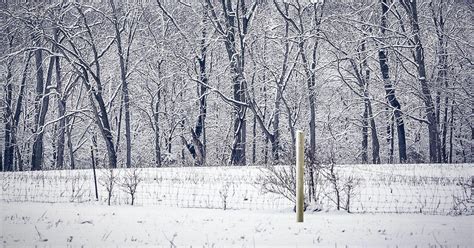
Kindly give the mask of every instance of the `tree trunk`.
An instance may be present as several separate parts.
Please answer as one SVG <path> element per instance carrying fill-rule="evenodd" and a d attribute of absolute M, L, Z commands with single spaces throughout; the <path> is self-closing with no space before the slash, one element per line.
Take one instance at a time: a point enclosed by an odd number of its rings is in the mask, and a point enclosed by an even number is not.
<path fill-rule="evenodd" d="M 109 168 L 117 168 L 117 157 L 113 142 L 113 138 L 112 134 L 108 120 L 107 113 L 105 109 L 105 104 L 102 99 L 101 95 L 100 95 L 96 94 L 94 94 L 99 103 L 100 115 L 100 117 L 95 106 L 94 102 L 92 102 L 93 108 L 95 111 L 97 119 L 97 122 L 99 122 L 99 128 L 106 144 L 108 158 L 109 160 Z"/>
<path fill-rule="evenodd" d="M 65 115 L 66 109 L 66 101 L 62 99 L 58 99 L 58 112 L 59 124 L 57 132 L 58 130 L 57 136 L 58 134 L 56 149 L 57 147 L 56 153 L 57 157 L 56 158 L 56 167 L 60 169 L 64 167 L 64 159 L 65 139 L 66 119 Z"/>
<path fill-rule="evenodd" d="M 253 115 L 252 128 L 252 164 L 254 165 L 256 164 L 257 154 L 257 115 L 254 111 Z M 253 73 L 251 84 L 251 93 L 253 98 L 255 98 L 255 72 Z M 265 54 L 264 56 L 264 61 L 265 59 Z"/>
<path fill-rule="evenodd" d="M 371 135 L 372 145 L 372 163 L 375 164 L 379 164 L 381 163 L 380 158 L 380 146 L 378 137 L 377 132 L 375 121 L 372 110 L 371 102 L 372 101 L 368 100 L 368 115 L 370 122 Z"/>
<path fill-rule="evenodd" d="M 0 160 L 3 162 L 1 169 L 3 171 L 13 171 L 14 155 L 14 149 L 15 143 L 13 142 L 14 136 L 14 132 L 15 122 L 12 111 L 13 107 L 12 102 L 13 89 L 11 80 L 13 76 L 12 71 L 13 58 L 7 62 L 6 68 L 7 72 L 6 73 L 5 92 L 4 105 L 1 106 L 4 108 L 3 118 L 5 123 L 4 138 L 4 153 Z M 10 34 L 10 30 L 7 26 L 6 31 L 8 43 L 8 50 L 13 49 L 13 44 L 14 36 Z"/>
<path fill-rule="evenodd" d="M 152 96 L 152 100 L 151 109 L 153 116 L 154 135 L 155 134 L 154 140 L 155 162 L 155 163 L 157 167 L 161 167 L 162 165 L 161 151 L 160 140 L 160 117 L 159 115 L 161 99 L 161 90 L 162 89 L 158 88 L 156 94 L 156 100 L 153 104 L 154 99 Z M 161 66 L 164 60 L 160 60 L 158 64 L 157 72 L 158 76 L 158 79 L 161 84 L 162 80 L 162 73 Z"/>
<path fill-rule="evenodd" d="M 448 162 L 447 147 L 447 141 L 448 121 L 448 114 L 449 116 L 448 108 L 448 104 L 449 100 L 448 96 L 445 97 L 444 106 L 443 121 L 441 126 L 442 130 L 441 129 L 442 135 L 441 146 L 442 162 L 446 163 Z"/>
<path fill-rule="evenodd" d="M 289 24 L 285 21 L 285 47 L 283 60 L 282 65 L 282 70 L 279 78 L 276 82 L 276 94 L 274 106 L 274 113 L 272 125 L 273 125 L 272 144 L 272 153 L 274 161 L 278 163 L 280 159 L 279 150 L 280 152 L 280 122 L 281 104 L 283 96 L 283 89 L 285 81 L 285 77 L 287 73 L 288 69 L 288 59 L 290 51 L 289 50 L 289 43 L 288 39 L 289 31 Z M 266 51 L 267 43 L 267 39 L 265 36 L 264 47 L 264 53 Z M 287 4 L 285 5 L 286 15 L 288 12 Z"/>
<path fill-rule="evenodd" d="M 368 161 L 368 137 L 369 115 L 369 106 L 370 102 L 368 88 L 368 82 L 370 78 L 370 70 L 368 69 L 366 49 L 366 37 L 363 38 L 361 45 L 361 53 L 363 57 L 362 60 L 362 65 L 361 72 L 357 74 L 359 79 L 359 83 L 363 97 L 364 103 L 364 110 L 362 122 L 362 163 L 367 165 Z M 361 75 L 365 69 L 365 76 L 362 81 Z M 355 66 L 353 66 L 355 71 L 359 69 Z"/>
<path fill-rule="evenodd" d="M 203 144 L 193 129 L 191 129 L 192 139 L 192 143 L 194 148 L 195 154 L 195 161 L 194 165 L 197 166 L 203 166 L 205 163 L 205 159 L 204 148 Z"/>
<path fill-rule="evenodd" d="M 162 166 L 161 159 L 160 137 L 160 128 L 159 124 L 160 120 L 159 119 L 160 99 L 160 92 L 158 92 L 157 95 L 157 100 L 155 104 L 155 108 L 153 112 L 154 122 L 155 142 L 155 162 L 157 167 L 161 167 Z"/>
<path fill-rule="evenodd" d="M 454 123 L 454 108 L 455 102 L 453 99 L 451 108 L 450 127 L 449 145 L 449 163 L 452 163 L 453 161 L 453 141 Z"/>
<path fill-rule="evenodd" d="M 267 88 L 265 83 L 263 86 L 264 107 L 263 105 L 262 122 L 266 124 L 268 101 Z M 268 150 L 269 151 L 268 147 L 269 139 L 267 135 L 264 135 L 263 138 L 263 160 L 265 165 L 266 165 L 268 164 L 269 154 Z M 264 73 L 263 77 L 263 81 L 265 82 L 266 74 Z M 257 116 L 255 115 L 254 115 L 255 117 Z"/>
<path fill-rule="evenodd" d="M 84 85 L 89 93 L 89 98 L 94 115 L 101 134 L 104 139 L 106 146 L 107 150 L 107 154 L 109 162 L 109 168 L 117 168 L 117 156 L 113 141 L 113 138 L 111 128 L 109 121 L 105 104 L 100 91 L 96 92 L 90 84 L 88 75 L 87 71 L 83 68 Z M 96 101 L 98 105 L 98 109 L 95 103 Z M 100 81 L 96 84 L 101 85 Z"/>
<path fill-rule="evenodd" d="M 416 0 L 400 0 L 400 1 L 406 12 L 409 18 L 412 31 L 413 39 L 415 46 L 415 61 L 417 64 L 418 78 L 423 96 L 423 101 L 425 106 L 425 110 L 428 122 L 429 140 L 429 146 L 430 162 L 435 163 L 439 162 L 439 137 L 438 124 L 436 120 L 436 115 L 430 89 L 426 77 L 426 73 L 424 57 L 424 50 L 421 41 L 418 21 L 417 4 Z"/>
<path fill-rule="evenodd" d="M 42 50 L 38 49 L 35 51 L 36 69 L 36 76 L 37 82 L 36 87 L 35 110 L 35 115 L 34 136 L 33 134 L 34 141 L 32 151 L 31 170 L 41 170 L 43 162 L 43 143 L 44 127 L 46 116 L 48 110 L 49 104 L 49 88 L 51 81 L 52 76 L 52 72 L 55 60 L 55 56 L 51 56 L 49 62 L 47 73 L 46 83 L 44 82 L 43 61 Z M 34 36 L 33 37 L 34 42 L 37 47 L 41 47 L 40 37 Z M 53 44 L 52 51 L 55 52 L 55 47 Z"/>
<path fill-rule="evenodd" d="M 379 144 L 375 121 L 372 110 L 372 106 L 369 94 L 370 70 L 367 60 L 368 60 L 367 52 L 367 37 L 364 36 L 361 46 L 361 53 L 363 54 L 362 67 L 364 71 L 365 75 L 360 83 L 362 87 L 362 94 L 364 98 L 364 103 L 363 138 L 363 153 L 365 147 L 365 162 L 368 163 L 368 156 L 367 152 L 368 140 L 368 135 L 369 121 L 370 123 L 371 136 L 372 146 L 372 164 L 380 164 Z M 362 76 L 359 77 L 362 79 Z"/>
<path fill-rule="evenodd" d="M 246 164 L 246 115 L 247 107 L 240 105 L 234 106 L 234 126 L 233 124 L 234 138 L 230 160 L 230 164 L 235 165 L 239 165 L 241 166 Z M 226 46 L 230 63 L 233 87 L 234 100 L 245 103 L 246 99 L 247 83 L 243 73 L 243 58 L 238 54 L 233 45 L 235 41 L 233 35 L 231 38 L 226 38 Z M 233 31 L 228 33 L 233 33 Z"/>
<path fill-rule="evenodd" d="M 110 0 L 109 2 L 113 12 L 113 20 L 117 50 L 119 58 L 120 68 L 120 73 L 122 85 L 123 101 L 124 106 L 125 122 L 126 151 L 126 164 L 127 168 L 131 168 L 131 144 L 130 107 L 130 100 L 128 87 L 127 76 L 127 62 L 128 58 L 125 58 L 124 52 L 122 46 L 122 41 L 121 34 L 117 12 L 114 1 Z M 133 41 L 129 40 L 128 42 L 130 43 Z"/>
<path fill-rule="evenodd" d="M 299 46 L 300 57 L 302 58 L 302 61 L 305 66 L 305 71 L 307 87 L 309 94 L 308 93 L 309 111 L 310 115 L 309 122 L 309 139 L 310 137 L 309 157 L 311 164 L 315 161 L 316 143 L 316 117 L 315 96 L 314 91 L 315 83 L 315 79 L 314 70 L 315 64 L 310 64 L 306 57 L 304 49 L 304 42 L 303 37 L 300 37 Z"/>
<path fill-rule="evenodd" d="M 390 80 L 389 72 L 388 59 L 386 53 L 385 48 L 380 48 L 378 53 L 380 68 L 385 88 L 386 96 L 388 102 L 392 108 L 394 113 L 395 121 L 397 128 L 397 133 L 399 153 L 399 159 L 400 163 L 404 163 L 407 161 L 406 146 L 406 139 L 404 122 L 402 116 L 401 110 L 401 106 L 397 99 L 395 95 L 395 90 Z M 387 0 L 383 0 L 381 3 L 382 8 L 381 27 L 381 32 L 383 37 L 385 36 L 386 26 L 387 25 L 386 21 L 388 10 Z"/>
<path fill-rule="evenodd" d="M 43 60 L 42 51 L 38 49 L 34 52 L 35 57 L 36 73 L 36 86 L 35 109 L 35 128 L 34 132 L 36 133 L 38 130 L 39 124 L 40 110 L 41 112 L 40 103 L 43 95 L 44 85 L 44 81 Z M 33 150 L 31 164 L 32 162 L 32 170 L 41 170 L 42 156 L 42 136 L 38 137 L 39 135 L 35 133 L 33 143 Z M 39 37 L 32 37 L 36 47 L 40 47 L 41 45 Z"/>
<path fill-rule="evenodd" d="M 362 121 L 362 140 L 361 144 L 362 146 L 361 157 L 363 165 L 368 163 L 368 153 L 367 155 L 368 147 L 368 124 L 369 126 L 368 119 L 368 106 L 366 102 L 364 105 L 364 111 Z"/>
<path fill-rule="evenodd" d="M 246 106 L 236 106 L 234 112 L 234 139 L 233 148 L 231 154 L 231 164 L 236 165 L 246 165 Z M 238 62 L 234 61 L 231 71 L 233 71 L 234 76 L 233 78 L 234 100 L 242 102 L 246 101 L 245 93 L 246 89 L 246 83 L 243 77 L 241 70 L 236 68 Z M 238 57 L 237 55 L 232 57 Z"/>
<path fill-rule="evenodd" d="M 447 162 L 448 160 L 446 149 L 447 128 L 448 114 L 448 107 L 449 99 L 447 91 L 448 91 L 448 56 L 447 39 L 445 35 L 445 30 L 444 25 L 445 23 L 443 13 L 443 3 L 439 2 L 438 11 L 436 12 L 432 2 L 429 3 L 431 9 L 432 17 L 434 25 L 436 30 L 436 34 L 438 39 L 437 48 L 436 52 L 438 61 L 437 68 L 437 77 L 436 79 L 438 90 L 436 98 L 436 119 L 439 127 L 441 128 L 442 140 L 438 140 L 439 144 L 438 151 L 438 162 Z M 441 120 L 441 91 L 444 87 L 444 109 L 442 123 Z"/>
<path fill-rule="evenodd" d="M 256 132 L 257 120 L 256 122 L 256 117 L 255 114 L 253 118 L 252 133 L 252 164 L 256 164 L 256 143 L 257 139 Z"/>
<path fill-rule="evenodd" d="M 263 91 L 263 98 L 264 103 L 262 117 L 262 123 L 266 123 L 267 112 L 268 104 L 268 97 L 267 86 L 264 82 L 262 91 Z M 266 166 L 268 163 L 269 156 L 268 149 L 268 144 L 269 140 L 268 136 L 264 135 L 263 144 L 263 161 Z M 266 82 L 267 78 L 267 73 L 268 72 L 264 71 L 262 81 Z M 266 55 L 267 48 L 266 47 L 266 43 L 264 43 L 264 54 Z M 256 114 L 254 113 L 255 118 L 256 118 Z"/>
<path fill-rule="evenodd" d="M 75 169 L 75 165 L 74 150 L 72 142 L 71 128 L 70 128 L 66 126 L 66 132 L 68 140 L 67 142 L 69 154 L 70 164 L 71 169 Z"/>
<path fill-rule="evenodd" d="M 56 149 L 57 147 L 56 154 L 56 167 L 60 169 L 64 167 L 64 153 L 65 145 L 66 119 L 65 115 L 66 109 L 66 103 L 65 96 L 63 96 L 62 87 L 61 68 L 60 63 L 60 59 L 57 55 L 55 58 L 55 63 L 56 91 L 59 93 L 57 101 L 59 125 L 57 131 L 57 142 Z M 58 29 L 55 27 L 54 36 L 55 43 L 59 43 L 59 37 Z M 56 45 L 56 49 L 59 50 L 59 49 Z"/>
<path fill-rule="evenodd" d="M 387 106 L 386 110 L 387 116 L 387 128 L 386 126 L 387 133 L 388 153 L 388 162 L 389 164 L 393 164 L 394 162 L 394 156 L 393 158 L 394 150 L 394 119 L 393 112 L 389 112 L 389 108 Z"/>
<path fill-rule="evenodd" d="M 238 165 L 242 166 L 246 164 L 246 121 L 245 117 L 246 113 L 245 107 L 240 107 L 233 113 L 235 114 L 233 127 L 234 133 L 234 139 L 232 147 L 231 155 L 230 160 L 230 164 L 234 165 Z"/>
<path fill-rule="evenodd" d="M 4 150 L 2 171 L 13 171 L 14 153 L 14 145 L 12 141 L 13 132 L 13 128 L 12 103 L 12 96 L 13 88 L 11 80 L 12 80 L 12 68 L 13 58 L 7 64 L 7 72 L 5 86 L 4 85 L 5 90 L 4 115 L 5 128 L 4 133 Z M 9 36 L 9 46 L 11 49 L 13 41 L 13 37 Z M 7 31 L 8 34 L 8 28 Z"/>
<path fill-rule="evenodd" d="M 256 8 L 256 1 L 250 9 L 246 6 L 245 1 L 241 1 L 235 9 L 232 5 L 232 1 L 228 0 L 219 2 L 222 6 L 223 16 L 223 21 L 220 21 L 215 11 L 213 4 L 210 0 L 206 0 L 206 6 L 212 16 L 212 19 L 218 31 L 222 34 L 225 47 L 230 65 L 231 80 L 233 85 L 233 100 L 246 104 L 247 84 L 244 72 L 246 43 L 245 38 L 248 31 L 250 20 Z M 246 115 L 247 107 L 242 104 L 234 104 L 234 115 L 233 132 L 234 138 L 229 163 L 233 165 L 246 165 L 246 136 L 247 132 L 246 121 Z M 236 15 L 236 11 L 240 14 Z"/>
<path fill-rule="evenodd" d="M 11 144 L 15 151 L 11 151 L 11 157 L 12 155 L 11 161 L 13 161 L 14 152 L 16 154 L 16 162 L 18 170 L 21 171 L 23 170 L 23 163 L 19 148 L 17 142 L 16 136 L 16 132 L 18 128 L 22 106 L 24 94 L 26 86 L 26 81 L 28 74 L 29 65 L 31 57 L 31 53 L 28 53 L 25 59 L 23 72 L 22 73 L 21 82 L 17 100 L 14 114 L 13 118 L 11 138 Z"/>
<path fill-rule="evenodd" d="M 199 69 L 199 79 L 202 84 L 198 83 L 199 111 L 199 115 L 196 122 L 195 130 L 191 130 L 192 139 L 192 143 L 195 149 L 196 153 L 195 161 L 195 165 L 200 166 L 204 165 L 206 162 L 205 126 L 206 128 L 205 122 L 207 114 L 207 103 L 206 98 L 207 90 L 208 78 L 206 70 L 206 63 L 207 53 L 206 36 L 207 34 L 206 29 L 207 17 L 208 16 L 204 15 L 203 20 L 203 26 L 201 34 L 200 49 L 200 55 L 198 59 Z"/>

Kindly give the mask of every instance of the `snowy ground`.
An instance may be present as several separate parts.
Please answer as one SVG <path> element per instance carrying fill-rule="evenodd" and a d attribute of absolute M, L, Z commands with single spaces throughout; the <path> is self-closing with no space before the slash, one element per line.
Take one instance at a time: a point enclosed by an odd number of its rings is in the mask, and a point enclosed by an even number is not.
<path fill-rule="evenodd" d="M 92 203 L 75 204 L 71 203 L 9 203 L 0 201 L 1 217 L 0 239 L 4 247 L 82 247 L 131 247 L 143 246 L 176 247 L 345 247 L 416 247 L 473 247 L 473 230 L 474 216 L 436 216 L 416 214 L 349 214 L 341 212 L 319 212 L 305 215 L 305 223 L 295 223 L 295 214 L 288 209 L 279 211 L 271 210 L 260 211 L 174 208 L 159 206 L 109 206 Z"/>
<path fill-rule="evenodd" d="M 422 164 L 402 165 L 338 165 L 336 169 L 338 180 L 337 186 L 341 194 L 341 202 L 346 203 L 348 177 L 352 177 L 354 182 L 351 192 L 350 206 L 351 212 L 366 213 L 416 213 L 449 215 L 469 212 L 470 208 L 466 202 L 471 196 L 470 181 L 473 174 L 474 164 L 434 165 Z M 292 207 L 293 203 L 281 195 L 262 191 L 261 178 L 269 172 L 258 166 L 241 167 L 189 167 L 149 168 L 137 169 L 141 180 L 137 188 L 135 204 L 145 206 L 157 206 L 195 208 L 208 208 L 242 210 L 279 210 Z M 89 202 L 95 200 L 94 180 L 92 169 L 78 170 L 32 171 L 0 173 L 0 201 L 13 202 Z M 332 210 L 336 208 L 334 186 L 328 179 L 321 176 L 317 179 L 316 192 L 319 205 L 325 210 Z M 122 169 L 113 170 L 114 175 L 118 178 L 111 201 L 112 205 L 130 204 L 130 198 L 121 184 L 135 169 Z M 97 169 L 97 183 L 99 199 L 102 203 L 107 202 L 107 192 L 104 185 L 110 172 L 104 169 Z M 289 170 L 289 166 L 280 166 L 279 169 Z"/>

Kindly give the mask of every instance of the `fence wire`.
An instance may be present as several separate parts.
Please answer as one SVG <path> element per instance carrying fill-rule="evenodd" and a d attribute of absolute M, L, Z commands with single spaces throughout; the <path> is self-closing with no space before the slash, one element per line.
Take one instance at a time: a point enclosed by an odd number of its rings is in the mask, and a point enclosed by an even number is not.
<path fill-rule="evenodd" d="M 422 165 L 350 165 L 337 167 L 333 177 L 320 175 L 316 178 L 315 193 L 316 199 L 312 202 L 319 211 L 336 210 L 338 199 L 340 208 L 357 213 L 415 213 L 453 215 L 460 214 L 472 214 L 472 165 L 438 165 L 434 166 Z M 113 185 L 111 205 L 131 204 L 131 196 L 127 188 L 134 177 L 137 180 L 134 205 L 159 205 L 172 207 L 230 209 L 267 210 L 288 210 L 294 208 L 294 203 L 282 195 L 263 190 L 264 178 L 271 176 L 271 172 L 263 167 L 175 167 L 167 168 L 116 169 L 111 171 L 106 169 L 97 169 L 98 200 L 106 205 L 108 198 L 107 185 Z M 87 202 L 96 200 L 93 170 L 57 170 L 52 171 L 8 172 L 0 174 L 2 190 L 0 200 L 5 201 L 36 202 Z M 290 166 L 281 166 L 278 170 L 290 170 Z"/>

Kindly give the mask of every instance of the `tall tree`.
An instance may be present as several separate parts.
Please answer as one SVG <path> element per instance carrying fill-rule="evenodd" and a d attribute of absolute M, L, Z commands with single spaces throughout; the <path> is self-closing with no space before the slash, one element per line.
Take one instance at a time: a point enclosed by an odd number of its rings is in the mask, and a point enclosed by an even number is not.
<path fill-rule="evenodd" d="M 125 17 L 122 13 L 124 9 L 117 9 L 114 0 L 108 0 L 112 10 L 112 22 L 115 34 L 115 42 L 117 47 L 117 51 L 119 59 L 120 69 L 120 75 L 122 86 L 122 102 L 124 107 L 125 123 L 126 151 L 126 166 L 130 168 L 132 162 L 131 157 L 132 149 L 130 107 L 130 98 L 128 82 L 127 80 L 131 46 L 135 37 L 135 33 L 137 28 L 137 19 L 140 18 L 140 14 L 136 13 L 131 13 L 131 17 L 128 17 L 128 13 Z M 122 33 L 127 25 L 129 27 L 127 40 L 125 44 L 126 46 L 124 49 L 124 43 L 122 37 Z M 124 23 L 122 25 L 122 18 Z"/>
<path fill-rule="evenodd" d="M 64 153 L 65 145 L 66 123 L 66 98 L 63 89 L 61 70 L 61 62 L 59 56 L 55 56 L 55 69 L 56 87 L 55 87 L 57 94 L 57 103 L 58 125 L 57 129 L 56 154 L 56 159 L 55 163 L 57 168 L 64 168 Z M 53 38 L 55 44 L 60 43 L 59 36 L 59 29 L 54 27 Z M 59 51 L 59 47 L 56 45 L 55 46 L 56 51 Z"/>
<path fill-rule="evenodd" d="M 45 82 L 43 66 L 44 67 L 42 44 L 42 37 L 38 31 L 32 34 L 32 39 L 36 48 L 35 53 L 36 75 L 36 87 L 35 110 L 35 122 L 33 132 L 33 143 L 31 163 L 31 170 L 41 170 L 43 163 L 43 140 L 46 117 L 49 107 L 50 87 L 52 79 L 52 73 L 55 60 L 55 55 L 51 55 L 49 60 L 46 79 Z M 51 51 L 56 52 L 56 46 L 52 45 Z M 37 27 L 41 29 L 41 26 Z"/>
<path fill-rule="evenodd" d="M 208 54 L 209 40 L 211 35 L 208 30 L 209 20 L 208 12 L 209 8 L 208 4 L 201 7 L 188 5 L 180 2 L 180 7 L 186 7 L 184 8 L 194 7 L 194 10 L 198 13 L 198 17 L 200 20 L 199 33 L 193 38 L 188 37 L 188 35 L 181 27 L 176 20 L 164 6 L 160 0 L 156 0 L 157 4 L 164 14 L 171 22 L 177 30 L 179 34 L 192 49 L 193 60 L 192 63 L 196 65 L 198 69 L 195 69 L 197 76 L 190 76 L 192 80 L 196 82 L 199 114 L 198 115 L 194 127 L 190 128 L 191 139 L 189 143 L 183 134 L 182 139 L 188 150 L 191 154 L 194 160 L 194 164 L 197 166 L 203 166 L 206 162 L 206 127 L 207 105 L 207 97 L 209 85 L 208 68 Z M 194 40 L 198 42 L 191 42 Z"/>
<path fill-rule="evenodd" d="M 92 110 L 93 115 L 97 125 L 106 145 L 109 168 L 117 168 L 117 155 L 113 139 L 112 131 L 108 115 L 107 106 L 104 100 L 103 93 L 103 82 L 101 74 L 101 59 L 110 48 L 114 41 L 108 43 L 102 51 L 99 51 L 97 37 L 95 36 L 86 14 L 90 13 L 83 10 L 81 5 L 76 5 L 74 9 L 78 11 L 77 21 L 83 25 L 80 30 L 70 30 L 63 27 L 60 28 L 61 32 L 65 35 L 65 39 L 68 40 L 68 46 L 56 43 L 60 48 L 61 53 L 71 66 L 76 74 L 79 75 L 82 82 L 86 89 Z M 72 31 L 84 33 L 87 40 L 88 51 L 92 52 L 92 62 L 87 62 L 87 57 L 80 51 L 80 42 L 75 35 Z M 92 14 L 98 14 L 94 12 Z"/>
<path fill-rule="evenodd" d="M 364 99 L 364 112 L 363 117 L 364 119 L 363 124 L 367 130 L 370 122 L 371 141 L 372 149 L 372 164 L 380 164 L 380 153 L 379 155 L 380 148 L 375 119 L 373 112 L 372 103 L 369 93 L 370 69 L 368 65 L 367 46 L 367 41 L 368 37 L 364 35 L 364 39 L 362 40 L 361 47 L 361 52 L 363 56 L 362 65 L 363 70 L 365 75 L 362 86 L 362 90 Z M 364 129 L 364 137 L 366 134 L 368 132 Z"/>
<path fill-rule="evenodd" d="M 406 141 L 405 127 L 401 110 L 401 105 L 396 97 L 395 88 L 392 83 L 390 77 L 387 50 L 384 42 L 380 47 L 378 53 L 378 57 L 385 90 L 385 95 L 388 103 L 392 108 L 397 130 L 398 149 L 399 153 L 399 160 L 401 164 L 407 162 Z M 386 41 L 385 35 L 387 28 L 387 18 L 389 7 L 387 0 L 381 0 L 381 6 L 382 12 L 380 24 L 380 31 L 382 39 Z"/>
<path fill-rule="evenodd" d="M 434 163 L 439 162 L 439 137 L 438 124 L 436 120 L 436 113 L 431 94 L 431 90 L 427 80 L 425 64 L 425 59 L 424 50 L 421 39 L 421 33 L 418 19 L 417 0 L 400 0 L 400 3 L 403 7 L 408 17 L 412 32 L 415 54 L 415 61 L 417 65 L 417 70 L 418 80 L 420 84 L 425 107 L 425 111 L 428 123 L 429 141 L 429 148 L 430 162 Z"/>
<path fill-rule="evenodd" d="M 448 162 L 448 157 L 446 149 L 447 147 L 447 136 L 449 100 L 448 89 L 449 85 L 448 74 L 448 40 L 445 27 L 445 18 L 443 10 L 446 4 L 441 1 L 435 6 L 434 2 L 429 2 L 433 23 L 436 31 L 437 41 L 436 51 L 437 63 L 436 85 L 438 89 L 436 95 L 436 119 L 441 132 L 440 134 L 442 139 L 440 141 L 438 155 L 438 162 Z M 442 114 L 441 112 L 441 99 L 443 94 L 444 96 L 444 109 Z M 441 119 L 441 114 L 444 117 Z"/>
<path fill-rule="evenodd" d="M 14 145 L 12 141 L 12 137 L 14 134 L 12 121 L 13 121 L 12 105 L 13 85 L 12 78 L 13 76 L 12 69 L 14 58 L 10 58 L 6 64 L 6 73 L 4 90 L 5 90 L 3 119 L 5 123 L 4 136 L 4 141 L 3 162 L 2 171 L 13 171 Z M 14 35 L 10 33 L 10 29 L 6 28 L 6 33 L 8 48 L 9 50 L 13 49 L 13 45 Z"/>
<path fill-rule="evenodd" d="M 262 130 L 265 137 L 265 164 L 267 160 L 266 149 L 266 143 L 270 142 L 271 146 L 272 164 L 276 164 L 280 163 L 281 155 L 282 151 L 280 123 L 281 118 L 282 106 L 285 100 L 284 95 L 285 90 L 290 80 L 296 64 L 296 58 L 292 63 L 291 58 L 294 46 L 290 44 L 289 29 L 289 25 L 286 21 L 283 30 L 283 37 L 281 38 L 282 48 L 283 46 L 281 64 L 276 64 L 279 69 L 271 69 L 271 64 L 276 61 L 275 57 L 266 56 L 269 39 L 266 34 L 263 38 L 263 49 L 264 53 L 261 59 L 262 61 L 262 66 L 273 75 L 272 83 L 274 83 L 275 93 L 273 105 L 273 111 L 271 111 L 271 117 L 266 123 L 267 101 L 266 81 L 267 79 L 265 72 L 261 79 L 262 83 L 255 79 L 256 75 L 259 71 L 254 68 L 252 79 L 253 92 L 256 83 L 264 84 L 264 105 L 263 110 L 259 106 L 257 97 L 255 96 L 255 92 L 249 96 L 248 104 L 250 109 L 253 113 L 255 120 L 255 125 L 258 125 Z M 257 52 L 260 47 L 254 48 L 250 51 L 250 59 L 256 64 L 258 60 Z M 288 11 L 288 6 L 286 3 L 284 7 L 286 14 Z M 291 124 L 289 128 L 293 128 Z"/>
<path fill-rule="evenodd" d="M 254 14 L 257 7 L 257 1 L 253 2 L 249 8 L 244 0 L 238 1 L 238 6 L 234 5 L 231 0 L 221 0 L 220 4 L 222 8 L 223 20 L 218 18 L 217 11 L 214 5 L 210 0 L 205 0 L 211 14 L 211 19 L 220 35 L 222 36 L 230 66 L 230 71 L 233 88 L 233 98 L 235 105 L 234 110 L 233 133 L 234 138 L 229 162 L 234 165 L 246 165 L 246 137 L 247 133 L 246 116 L 247 107 L 245 103 L 247 102 L 247 80 L 245 76 L 245 66 L 246 38 Z"/>

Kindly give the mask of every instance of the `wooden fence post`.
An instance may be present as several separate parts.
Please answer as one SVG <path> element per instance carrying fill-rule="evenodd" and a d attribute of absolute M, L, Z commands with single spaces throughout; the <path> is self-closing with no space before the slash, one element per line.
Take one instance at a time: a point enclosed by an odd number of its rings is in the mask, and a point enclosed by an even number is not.
<path fill-rule="evenodd" d="M 297 176 L 296 181 L 296 206 L 297 222 L 303 222 L 304 204 L 304 135 L 303 131 L 297 131 L 296 154 L 296 172 Z"/>

